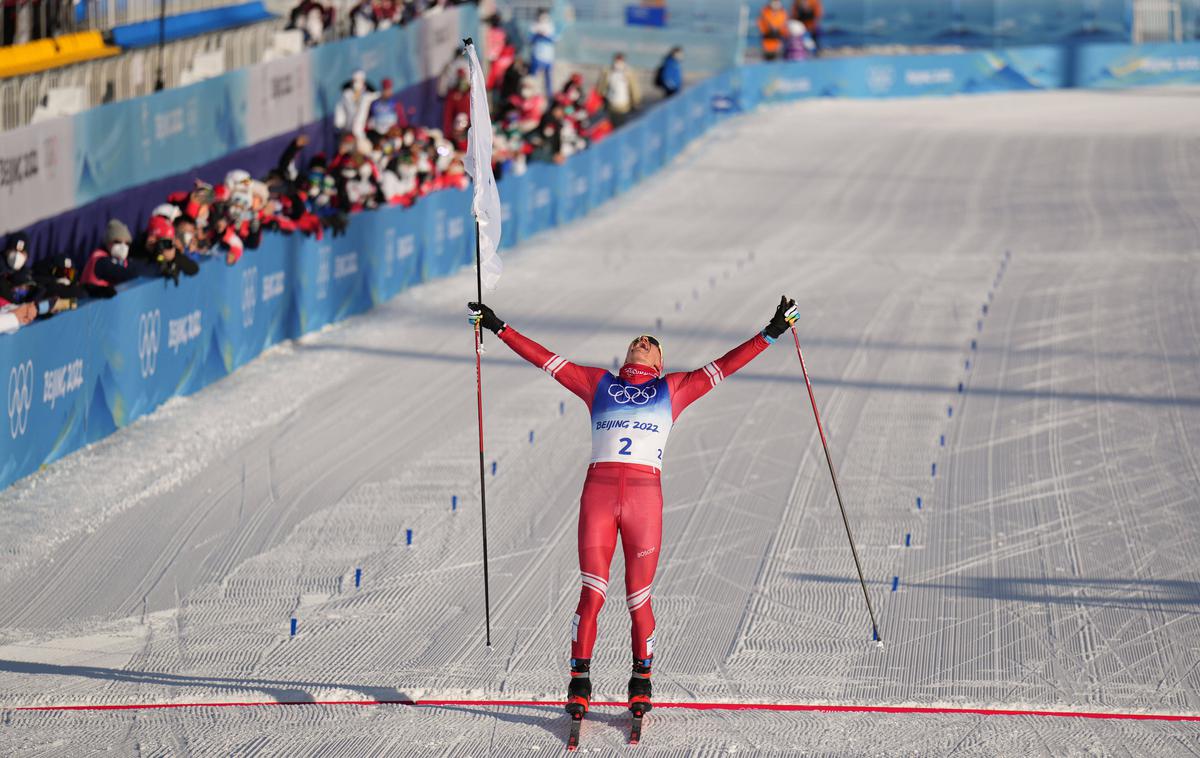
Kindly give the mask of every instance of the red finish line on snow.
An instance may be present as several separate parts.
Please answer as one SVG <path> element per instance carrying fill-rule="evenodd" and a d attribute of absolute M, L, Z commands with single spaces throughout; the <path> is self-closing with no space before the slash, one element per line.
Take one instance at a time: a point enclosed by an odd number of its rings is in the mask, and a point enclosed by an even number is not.
<path fill-rule="evenodd" d="M 1200 715 L 1183 715 L 1156 713 L 1137 713 L 954 707 L 810 704 L 673 702 L 654 703 L 654 709 L 670 709 L 740 711 L 866 713 L 1034 717 L 1191 722 L 1200 722 Z M 17 711 L 111 711 L 169 709 L 230 708 L 321 705 L 435 707 L 562 707 L 561 703 L 550 701 L 512 700 L 338 700 L 285 702 L 273 701 L 251 702 L 193 702 L 85 705 L 29 706 L 11 709 Z M 624 702 L 594 702 L 593 707 L 628 707 Z"/>

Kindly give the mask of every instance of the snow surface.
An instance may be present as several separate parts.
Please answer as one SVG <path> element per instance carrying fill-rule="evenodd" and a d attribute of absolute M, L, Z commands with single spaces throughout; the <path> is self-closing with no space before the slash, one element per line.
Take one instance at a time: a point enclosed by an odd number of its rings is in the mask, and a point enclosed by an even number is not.
<path fill-rule="evenodd" d="M 1200 714 L 1200 566 L 1196 565 L 1200 468 L 1200 92 L 1186 89 L 1123 93 L 1055 93 L 883 102 L 816 101 L 764 110 L 721 127 L 640 188 L 569 228 L 540 237 L 508 256 L 500 291 L 488 301 L 517 328 L 578 362 L 610 366 L 633 334 L 660 333 L 669 369 L 697 367 L 762 328 L 782 291 L 801 303 L 800 335 L 887 647 L 875 647 L 793 347 L 786 338 L 680 417 L 666 456 L 664 553 L 655 585 L 659 701 L 931 705 Z M 472 339 L 463 314 L 475 278 L 469 272 L 408 292 L 372 313 L 271 351 L 235 375 L 0 493 L 0 753 L 30 755 L 479 755 L 560 752 L 567 719 L 556 707 L 291 706 L 99 712 L 18 712 L 33 705 L 486 698 L 560 700 L 577 594 L 576 504 L 590 447 L 583 404 L 489 336 L 484 377 L 488 443 L 492 648 L 484 644 Z M 667 711 L 648 716 L 642 755 L 1192 755 L 1200 753 L 1200 724 L 1031 717 Z M 597 698 L 620 699 L 628 675 L 629 641 L 618 550 L 594 664 Z M 584 728 L 584 750 L 622 754 L 626 716 L 600 708 Z"/>

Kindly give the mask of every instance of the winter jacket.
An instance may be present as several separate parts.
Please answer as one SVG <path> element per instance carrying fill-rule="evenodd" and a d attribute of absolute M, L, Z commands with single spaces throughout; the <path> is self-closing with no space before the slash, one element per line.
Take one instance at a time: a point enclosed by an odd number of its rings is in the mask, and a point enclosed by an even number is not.
<path fill-rule="evenodd" d="M 801 21 L 810 32 L 818 27 L 823 15 L 823 8 L 821 0 L 794 0 L 792 17 L 797 20 Z"/>
<path fill-rule="evenodd" d="M 767 4 L 761 11 L 758 22 L 760 32 L 762 36 L 762 46 L 764 54 L 775 56 L 782 52 L 784 40 L 787 36 L 787 28 L 788 16 L 787 11 L 782 8 L 776 9 Z"/>

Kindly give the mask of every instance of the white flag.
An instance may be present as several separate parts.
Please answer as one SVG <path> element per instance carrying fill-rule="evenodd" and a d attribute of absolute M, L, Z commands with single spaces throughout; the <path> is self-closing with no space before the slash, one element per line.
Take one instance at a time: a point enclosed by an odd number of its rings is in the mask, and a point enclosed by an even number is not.
<path fill-rule="evenodd" d="M 498 251 L 501 235 L 501 222 L 502 210 L 492 166 L 493 133 L 487 98 L 486 81 L 473 44 L 467 44 L 466 51 L 470 66 L 471 99 L 470 104 L 470 125 L 465 170 L 473 178 L 473 195 L 472 210 L 479 227 L 480 276 L 483 286 L 490 291 L 495 288 L 502 271 L 502 264 Z"/>

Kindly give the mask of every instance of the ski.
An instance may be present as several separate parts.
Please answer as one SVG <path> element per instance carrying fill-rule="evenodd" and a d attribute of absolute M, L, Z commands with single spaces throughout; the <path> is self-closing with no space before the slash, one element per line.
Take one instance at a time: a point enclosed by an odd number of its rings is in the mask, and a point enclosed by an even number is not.
<path fill-rule="evenodd" d="M 638 745 L 640 741 L 642 728 L 643 714 L 638 712 L 634 712 L 632 718 L 630 733 L 628 744 L 632 746 Z"/>
<path fill-rule="evenodd" d="M 580 736 L 581 727 L 584 717 L 583 712 L 573 713 L 572 716 L 570 731 L 567 741 L 567 750 L 573 752 L 578 748 Z"/>

